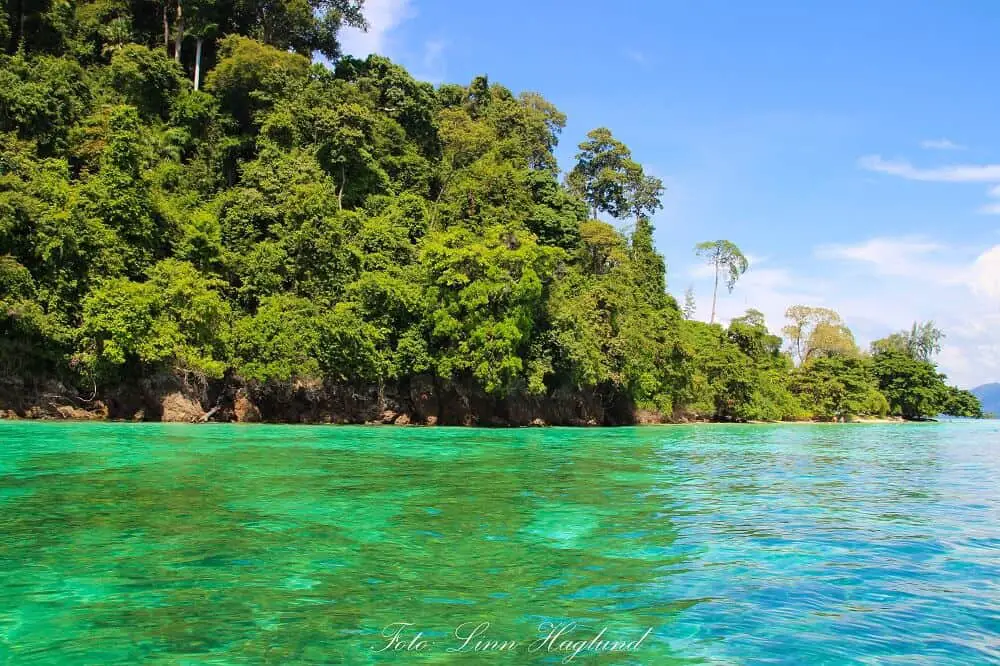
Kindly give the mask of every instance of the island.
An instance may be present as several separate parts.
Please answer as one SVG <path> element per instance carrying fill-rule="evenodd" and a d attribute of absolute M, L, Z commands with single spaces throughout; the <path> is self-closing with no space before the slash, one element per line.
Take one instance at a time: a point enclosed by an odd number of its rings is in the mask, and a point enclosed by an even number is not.
<path fill-rule="evenodd" d="M 19 7 L 19 17 L 3 16 L 0 103 L 0 412 L 6 417 L 485 425 L 604 425 L 699 421 L 838 421 L 885 417 L 981 416 L 978 398 L 948 384 L 933 362 L 942 333 L 929 321 L 860 349 L 836 311 L 790 303 L 782 336 L 774 335 L 756 309 L 725 324 L 711 321 L 695 321 L 692 293 L 681 303 L 668 291 L 665 262 L 654 246 L 652 219 L 666 190 L 606 127 L 591 130 L 565 174 L 553 154 L 567 118 L 538 92 L 515 92 L 480 75 L 466 85 L 422 83 L 384 56 L 356 58 L 340 54 L 336 34 L 341 25 L 363 25 L 359 2 L 314 3 L 326 12 L 296 12 L 281 2 L 267 17 L 230 3 L 87 3 L 76 9 Z M 715 284 L 731 290 L 750 263 L 731 240 L 712 240 L 696 249 L 715 269 Z"/>

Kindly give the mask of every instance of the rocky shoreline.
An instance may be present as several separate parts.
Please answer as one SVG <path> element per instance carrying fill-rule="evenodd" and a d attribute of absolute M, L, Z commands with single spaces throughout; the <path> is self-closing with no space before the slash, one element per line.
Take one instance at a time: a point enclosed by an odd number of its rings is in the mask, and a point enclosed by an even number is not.
<path fill-rule="evenodd" d="M 503 398 L 486 395 L 470 382 L 445 382 L 430 376 L 414 377 L 392 386 L 376 385 L 355 386 L 300 382 L 266 385 L 249 384 L 232 378 L 206 384 L 188 381 L 171 375 L 153 375 L 85 396 L 54 380 L 32 387 L 19 382 L 0 385 L 0 419 L 97 420 L 202 423 L 207 422 L 333 424 L 440 425 L 507 427 L 526 426 L 608 426 L 710 423 L 714 421 L 687 413 L 666 413 L 635 407 L 609 391 L 557 390 L 543 396 L 520 395 Z M 905 421 L 899 417 L 854 417 L 837 421 L 753 421 L 749 423 L 896 423 Z"/>
<path fill-rule="evenodd" d="M 126 382 L 114 388 L 93 391 L 93 396 L 85 396 L 54 380 L 34 387 L 12 382 L 0 387 L 0 418 L 151 421 L 164 422 L 234 422 L 494 426 L 562 425 L 589 426 L 681 422 L 686 416 L 636 408 L 611 391 L 555 390 L 544 396 L 519 395 L 502 398 L 485 394 L 471 382 L 446 382 L 431 376 L 412 377 L 393 385 L 331 385 L 318 382 L 293 382 L 263 385 L 248 383 L 232 377 L 206 384 L 165 374 Z"/>

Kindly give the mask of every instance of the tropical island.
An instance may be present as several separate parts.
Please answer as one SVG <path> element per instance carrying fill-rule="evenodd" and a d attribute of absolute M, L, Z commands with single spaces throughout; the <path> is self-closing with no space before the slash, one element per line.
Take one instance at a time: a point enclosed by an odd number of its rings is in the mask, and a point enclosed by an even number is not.
<path fill-rule="evenodd" d="M 191 0 L 46 2 L 4 4 L 0 31 L 0 414 L 13 417 L 492 425 L 637 423 L 691 421 L 836 421 L 870 417 L 982 416 L 978 398 L 946 383 L 933 361 L 943 333 L 928 321 L 860 348 L 841 316 L 828 308 L 792 304 L 779 337 L 754 309 L 724 325 L 711 321 L 696 321 L 690 292 L 681 304 L 668 291 L 664 260 L 654 247 L 652 219 L 666 190 L 605 127 L 590 131 L 568 173 L 561 172 L 553 152 L 567 118 L 537 92 L 515 93 L 481 75 L 467 85 L 423 83 L 385 57 L 342 57 L 336 35 L 343 25 L 365 25 L 358 0 Z M 734 242 L 717 239 L 696 249 L 715 269 L 716 287 L 732 290 L 750 264 Z"/>

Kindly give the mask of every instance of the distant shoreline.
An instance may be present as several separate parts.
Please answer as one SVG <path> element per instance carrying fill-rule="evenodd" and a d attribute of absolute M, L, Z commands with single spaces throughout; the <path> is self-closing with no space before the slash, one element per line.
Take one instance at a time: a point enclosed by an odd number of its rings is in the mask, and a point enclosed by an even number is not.
<path fill-rule="evenodd" d="M 287 421 L 256 421 L 252 422 L 229 420 L 194 422 L 155 420 L 144 420 L 140 421 L 125 419 L 103 418 L 92 416 L 19 416 L 0 412 L 0 422 L 44 422 L 49 423 L 68 422 L 86 422 L 127 424 L 146 423 L 199 425 L 220 424 L 262 425 L 320 426 L 412 427 L 421 428 L 480 428 L 497 430 L 527 428 L 545 429 L 551 428 L 596 429 L 632 427 L 644 428 L 661 427 L 729 425 L 735 426 L 808 425 L 874 425 L 928 423 L 941 423 L 939 419 L 928 419 L 910 420 L 899 417 L 873 418 L 857 418 L 841 421 L 808 420 L 786 421 L 717 421 L 701 420 L 606 424 L 544 424 L 538 423 L 525 425 L 473 424 L 433 424 L 421 423 L 407 424 L 372 422 Z M 984 420 L 980 419 L 954 419 L 959 420 Z"/>

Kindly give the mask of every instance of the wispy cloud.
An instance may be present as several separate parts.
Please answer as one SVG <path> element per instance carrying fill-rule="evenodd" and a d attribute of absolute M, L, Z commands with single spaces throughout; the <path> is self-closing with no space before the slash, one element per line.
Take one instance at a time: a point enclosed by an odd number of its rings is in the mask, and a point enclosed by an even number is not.
<path fill-rule="evenodd" d="M 409 0 L 366 0 L 363 12 L 369 25 L 368 30 L 364 31 L 353 28 L 345 28 L 339 37 L 344 52 L 359 57 L 364 57 L 373 53 L 384 55 L 389 51 L 389 34 L 402 23 L 416 15 Z"/>
<path fill-rule="evenodd" d="M 445 74 L 445 63 L 444 52 L 447 45 L 444 40 L 431 39 L 424 42 L 422 54 L 419 59 L 419 64 L 413 66 L 414 78 L 436 84 L 443 82 Z"/>
<path fill-rule="evenodd" d="M 920 146 L 925 149 L 934 150 L 964 150 L 968 147 L 957 143 L 945 138 L 920 141 Z"/>
<path fill-rule="evenodd" d="M 418 15 L 412 0 L 365 0 L 364 14 L 369 26 L 367 32 L 351 28 L 344 29 L 340 36 L 343 52 L 363 58 L 373 53 L 389 57 L 405 66 L 417 80 L 438 84 L 444 81 L 446 67 L 445 56 L 447 41 L 439 38 L 428 38 L 415 43 L 400 33 L 400 27 Z"/>
<path fill-rule="evenodd" d="M 981 205 L 977 212 L 982 214 L 993 215 L 1000 215 L 1000 201 L 999 201 Z M 1000 185 L 996 185 L 991 187 L 987 194 L 991 197 L 1000 199 Z"/>
<path fill-rule="evenodd" d="M 860 273 L 850 291 L 835 292 L 829 297 L 847 320 L 862 323 L 878 338 L 885 333 L 878 330 L 904 327 L 911 320 L 934 319 L 947 335 L 938 361 L 951 380 L 967 387 L 1000 379 L 1000 341 L 994 333 L 1000 324 L 1000 245 L 994 245 L 974 255 L 966 248 L 952 246 L 923 237 L 912 236 L 897 238 L 873 238 L 858 244 L 817 248 L 817 257 L 852 261 Z M 842 274 L 844 282 L 851 279 Z"/>
<path fill-rule="evenodd" d="M 641 65 L 645 65 L 649 63 L 647 56 L 642 52 L 638 50 L 634 49 L 628 49 L 624 52 L 626 57 L 636 63 Z"/>
<path fill-rule="evenodd" d="M 986 183 L 993 184 L 987 194 L 992 197 L 1000 197 L 1000 164 L 957 164 L 928 168 L 920 168 L 905 160 L 887 160 L 878 155 L 870 155 L 859 158 L 858 165 L 866 170 L 916 181 L 954 183 Z M 1000 203 L 990 203 L 979 207 L 978 212 L 986 214 L 1000 214 Z"/>
<path fill-rule="evenodd" d="M 919 168 L 904 160 L 887 160 L 878 155 L 870 155 L 859 158 L 859 166 L 866 170 L 897 176 L 911 180 L 935 182 L 967 182 L 1000 183 L 1000 164 L 971 165 L 967 164 L 949 165 L 933 168 Z"/>
<path fill-rule="evenodd" d="M 905 236 L 900 237 L 876 237 L 854 245 L 838 245 L 834 244 L 817 247 L 814 254 L 821 259 L 843 260 L 867 265 L 867 269 L 879 275 L 901 277 L 944 284 L 959 284 L 967 279 L 967 270 L 943 260 L 941 256 L 948 247 L 920 236 Z"/>
<path fill-rule="evenodd" d="M 883 271 L 901 275 L 911 274 L 918 266 L 917 262 L 926 255 L 941 250 L 943 246 L 917 236 L 908 237 L 894 238 L 883 237 L 873 238 L 858 244 L 849 245 L 835 244 L 820 246 L 814 251 L 817 257 L 825 259 L 843 259 L 871 263 Z"/>

